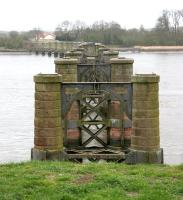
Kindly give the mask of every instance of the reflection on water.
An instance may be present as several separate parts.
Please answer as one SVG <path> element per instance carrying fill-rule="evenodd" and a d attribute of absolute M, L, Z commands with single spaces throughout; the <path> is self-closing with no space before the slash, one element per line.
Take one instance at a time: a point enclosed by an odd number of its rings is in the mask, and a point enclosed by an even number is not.
<path fill-rule="evenodd" d="M 41 72 L 44 73 L 54 73 L 54 58 L 30 55 L 0 55 L 0 125 L 0 162 L 6 162 L 30 160 L 30 150 L 33 145 L 33 130 L 34 108 L 34 90 L 33 75 Z M 183 70 L 182 66 L 183 60 L 183 54 L 179 53 L 121 53 L 122 56 L 131 57 L 135 59 L 134 68 L 134 73 L 155 73 L 160 74 L 161 78 L 160 85 L 160 121 L 161 141 L 161 145 L 164 149 L 165 155 L 165 162 L 171 164 L 176 164 L 183 163 L 183 136 L 182 132 L 183 128 L 183 79 Z"/>

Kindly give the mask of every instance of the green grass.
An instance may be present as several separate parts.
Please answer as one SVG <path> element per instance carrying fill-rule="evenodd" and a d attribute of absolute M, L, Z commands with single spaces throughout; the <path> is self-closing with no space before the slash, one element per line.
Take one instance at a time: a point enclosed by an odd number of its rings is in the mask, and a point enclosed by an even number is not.
<path fill-rule="evenodd" d="M 70 162 L 25 162 L 27 163 L 14 164 L 0 165 L 0 200 L 8 199 L 15 200 L 20 200 L 24 199 L 29 200 L 102 200 L 162 200 L 177 200 L 175 199 L 183 200 L 183 165 L 176 166 L 156 165 L 130 165 L 110 163 L 102 163 L 78 164 Z"/>

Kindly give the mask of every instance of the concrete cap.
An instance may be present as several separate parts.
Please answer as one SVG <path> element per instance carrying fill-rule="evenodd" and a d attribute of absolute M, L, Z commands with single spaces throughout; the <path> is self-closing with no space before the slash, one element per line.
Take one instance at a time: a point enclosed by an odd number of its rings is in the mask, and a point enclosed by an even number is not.
<path fill-rule="evenodd" d="M 111 58 L 110 61 L 111 64 L 133 64 L 134 63 L 134 59 L 121 57 L 117 57 L 119 58 Z"/>
<path fill-rule="evenodd" d="M 103 52 L 104 56 L 107 55 L 107 56 L 114 55 L 118 55 L 120 53 L 117 51 L 105 51 Z"/>
<path fill-rule="evenodd" d="M 40 74 L 42 73 L 39 74 L 34 76 L 33 79 L 34 77 L 34 82 L 39 83 L 51 83 L 62 82 L 62 75 L 58 74 L 54 73 L 56 74 Z"/>
<path fill-rule="evenodd" d="M 56 64 L 78 64 L 78 62 L 79 64 L 78 59 L 70 58 L 66 57 L 66 58 L 57 59 L 53 62 Z"/>
<path fill-rule="evenodd" d="M 82 51 L 80 52 L 85 51 L 85 49 L 81 47 L 77 47 L 79 48 L 74 48 L 73 51 Z"/>
<path fill-rule="evenodd" d="M 132 76 L 131 81 L 134 83 L 150 83 L 159 82 L 160 80 L 160 76 L 155 74 L 136 74 Z"/>
<path fill-rule="evenodd" d="M 95 43 L 95 46 L 100 47 L 98 46 L 102 47 L 104 47 L 106 46 L 101 43 Z"/>
<path fill-rule="evenodd" d="M 92 42 L 86 42 L 82 43 L 78 46 L 80 47 L 84 47 L 89 46 L 95 44 Z"/>
<path fill-rule="evenodd" d="M 99 48 L 98 51 L 108 51 L 110 49 L 106 47 L 101 47 L 103 48 Z"/>
<path fill-rule="evenodd" d="M 81 51 L 74 51 L 70 52 L 66 52 L 65 55 L 68 56 L 77 56 L 80 55 L 78 56 L 82 55 L 82 52 Z"/>
<path fill-rule="evenodd" d="M 95 60 L 95 57 L 87 57 L 87 60 Z"/>

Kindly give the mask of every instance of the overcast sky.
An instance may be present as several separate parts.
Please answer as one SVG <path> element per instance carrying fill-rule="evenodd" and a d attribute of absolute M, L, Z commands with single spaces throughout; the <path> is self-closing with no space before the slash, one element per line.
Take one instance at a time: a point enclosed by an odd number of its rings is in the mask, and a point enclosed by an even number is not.
<path fill-rule="evenodd" d="M 54 31 L 58 24 L 65 20 L 74 21 L 79 20 L 84 21 L 88 24 L 91 24 L 95 21 L 104 20 L 108 22 L 111 21 L 115 21 L 119 23 L 123 28 L 130 28 L 134 27 L 139 28 L 142 24 L 146 28 L 150 28 L 154 26 L 163 9 L 183 9 L 183 0 L 89 0 L 23 0 L 0 0 L 0 30 L 7 30 L 5 31 L 16 30 L 21 31 L 30 30 L 34 28 L 40 28 L 44 30 Z"/>

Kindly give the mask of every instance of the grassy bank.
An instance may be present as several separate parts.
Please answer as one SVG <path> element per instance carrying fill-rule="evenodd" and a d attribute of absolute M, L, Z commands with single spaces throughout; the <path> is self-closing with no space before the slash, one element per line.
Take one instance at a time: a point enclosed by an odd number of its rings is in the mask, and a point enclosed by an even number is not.
<path fill-rule="evenodd" d="M 24 199 L 41 200 L 55 199 L 64 200 L 76 200 L 81 199 L 90 200 L 104 200 L 102 199 L 127 200 L 170 200 L 183 199 L 183 165 L 177 166 L 153 165 L 128 165 L 111 163 L 95 164 L 96 163 L 88 164 L 79 164 L 68 162 L 29 162 L 25 163 L 17 164 L 0 165 L 0 199 L 15 199 L 20 200 Z"/>

